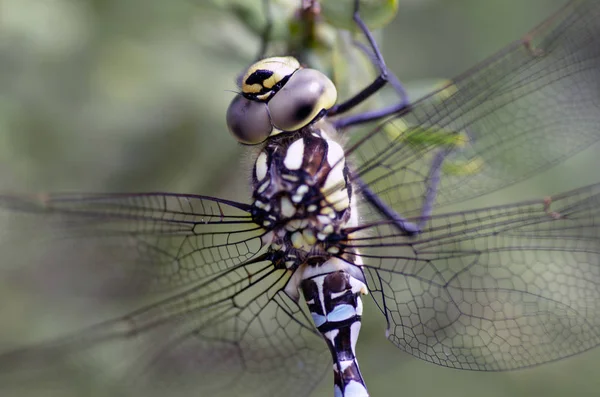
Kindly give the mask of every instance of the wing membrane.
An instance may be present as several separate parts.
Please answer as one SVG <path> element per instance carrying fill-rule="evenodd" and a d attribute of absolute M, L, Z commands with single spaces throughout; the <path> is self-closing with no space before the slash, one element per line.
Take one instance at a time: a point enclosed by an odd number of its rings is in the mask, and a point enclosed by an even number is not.
<path fill-rule="evenodd" d="M 265 230 L 252 222 L 246 205 L 202 196 L 154 193 L 138 194 L 83 194 L 38 196 L 31 198 L 15 196 L 0 196 L 0 203 L 5 207 L 45 215 L 42 222 L 51 223 L 52 235 L 60 235 L 83 246 L 90 244 L 89 237 L 95 237 L 91 244 L 109 247 L 121 256 L 120 262 L 127 260 L 133 276 L 143 280 L 154 289 L 172 288 L 200 281 L 254 258 L 262 247 L 261 237 Z M 111 255 L 111 260 L 116 260 L 116 255 Z M 50 244 L 57 243 L 53 239 Z"/>
<path fill-rule="evenodd" d="M 435 207 L 460 201 L 494 191 L 540 172 L 597 142 L 600 138 L 600 6 L 597 1 L 571 1 L 567 6 L 523 38 L 459 77 L 443 89 L 415 103 L 409 114 L 389 122 L 361 139 L 347 150 L 354 162 L 355 172 L 371 189 L 400 214 L 415 215 L 421 208 L 428 186 L 429 170 L 440 150 L 451 150 L 445 159 Z"/>
<path fill-rule="evenodd" d="M 138 309 L 65 337 L 0 355 L 0 364 L 5 375 L 21 369 L 27 374 L 60 363 L 67 363 L 94 373 L 109 371 L 97 362 L 98 353 L 113 351 L 109 364 L 123 366 L 116 384 L 148 393 L 208 393 L 226 396 L 234 394 L 255 395 L 275 394 L 284 387 L 294 395 L 307 395 L 325 372 L 329 358 L 310 320 L 297 304 L 281 291 L 291 274 L 286 269 L 276 269 L 264 254 L 261 238 L 265 231 L 252 222 L 247 205 L 201 196 L 151 193 L 147 194 L 95 194 L 55 195 L 40 197 L 0 196 L 0 206 L 13 210 L 17 220 L 30 216 L 41 234 L 54 233 L 43 248 L 42 269 L 48 271 L 49 250 L 58 243 L 55 267 L 68 275 L 65 286 L 85 277 L 67 270 L 80 265 L 89 272 L 87 278 L 97 278 L 109 264 L 126 275 L 117 288 L 112 284 L 110 290 L 131 290 L 131 284 L 136 286 L 130 298 Z M 81 245 L 96 248 L 82 256 Z M 76 287 L 69 290 L 87 290 Z"/>
<path fill-rule="evenodd" d="M 115 268 L 119 281 L 108 283 L 100 276 L 103 295 L 128 290 L 140 308 L 62 339 L 0 355 L 2 370 L 29 369 L 33 360 L 44 369 L 61 360 L 100 373 L 116 362 L 126 367 L 118 383 L 139 387 L 147 394 L 276 395 L 307 395 L 330 364 L 328 354 L 304 311 L 280 291 L 291 275 L 268 261 L 261 238 L 265 231 L 253 222 L 247 205 L 203 196 L 150 193 L 144 194 L 0 196 L 0 207 L 21 211 L 39 235 L 51 235 L 40 248 L 44 283 L 57 268 L 69 276 L 66 285 L 88 291 L 88 285 L 77 287 L 78 280 Z M 504 370 L 534 365 L 572 355 L 598 345 L 600 282 L 600 184 L 554 197 L 551 203 L 543 200 L 433 216 L 419 236 L 409 239 L 385 218 L 358 226 L 362 232 L 342 249 L 361 254 L 371 294 L 388 320 L 390 338 L 397 346 L 422 359 L 450 367 L 480 370 Z M 600 5 L 596 1 L 575 1 L 523 39 L 457 79 L 450 86 L 416 103 L 409 115 L 389 122 L 360 140 L 346 152 L 354 159 L 352 174 L 358 177 L 400 214 L 417 215 L 428 187 L 429 167 L 440 151 L 448 151 L 436 201 L 437 207 L 490 192 L 530 176 L 599 141 L 600 135 Z M 84 354 L 112 345 L 108 366 Z"/>
<path fill-rule="evenodd" d="M 593 185 L 548 199 L 434 216 L 422 234 L 415 238 L 405 237 L 386 221 L 363 226 L 364 236 L 353 240 L 349 250 L 358 249 L 366 264 L 365 271 L 372 295 L 388 320 L 390 340 L 400 348 L 420 358 L 437 364 L 455 368 L 487 371 L 515 369 L 539 364 L 579 353 L 600 344 L 600 185 Z"/>

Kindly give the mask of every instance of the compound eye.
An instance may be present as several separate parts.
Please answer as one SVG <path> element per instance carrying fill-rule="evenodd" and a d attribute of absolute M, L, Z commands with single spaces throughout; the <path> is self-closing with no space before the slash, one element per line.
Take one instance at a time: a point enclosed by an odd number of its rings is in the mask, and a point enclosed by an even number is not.
<path fill-rule="evenodd" d="M 267 106 L 265 103 L 250 100 L 238 94 L 232 101 L 227 111 L 226 118 L 229 130 L 236 139 L 241 143 L 253 145 L 260 143 L 267 139 L 272 132 L 273 128 L 270 121 Z"/>
<path fill-rule="evenodd" d="M 271 99 L 268 103 L 269 111 L 273 126 L 283 131 L 294 131 L 304 127 L 309 124 L 324 110 L 330 109 L 335 103 L 337 99 L 337 92 L 335 86 L 329 78 L 319 71 L 312 69 L 300 69 L 293 74 L 286 83 Z"/>
<path fill-rule="evenodd" d="M 299 61 L 292 57 L 271 57 L 259 61 L 250 66 L 242 78 L 241 85 L 241 89 L 244 95 L 249 98 L 261 101 L 266 101 L 273 96 L 300 67 Z"/>

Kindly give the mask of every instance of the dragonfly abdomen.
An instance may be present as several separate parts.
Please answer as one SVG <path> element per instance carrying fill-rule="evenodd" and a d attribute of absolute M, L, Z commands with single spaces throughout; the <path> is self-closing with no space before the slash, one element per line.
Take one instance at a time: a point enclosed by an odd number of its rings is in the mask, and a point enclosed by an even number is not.
<path fill-rule="evenodd" d="M 326 342 L 332 355 L 333 363 L 335 396 L 354 397 L 364 397 L 368 395 L 365 383 L 359 369 L 355 353 L 355 348 L 361 326 L 361 321 L 363 308 L 361 295 L 367 294 L 367 288 L 360 273 L 352 275 L 352 265 L 340 259 L 332 258 L 322 265 L 324 269 L 333 265 L 342 269 L 303 279 L 300 284 L 300 289 L 306 301 L 314 323 Z"/>

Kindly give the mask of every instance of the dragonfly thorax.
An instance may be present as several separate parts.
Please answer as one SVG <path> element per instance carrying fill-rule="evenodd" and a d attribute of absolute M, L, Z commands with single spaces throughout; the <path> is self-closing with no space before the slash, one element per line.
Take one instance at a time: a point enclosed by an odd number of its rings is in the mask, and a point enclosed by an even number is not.
<path fill-rule="evenodd" d="M 253 217 L 255 222 L 270 231 L 267 238 L 274 249 L 292 250 L 306 253 L 325 252 L 332 249 L 330 242 L 338 240 L 351 215 L 350 201 L 352 193 L 342 147 L 317 126 L 304 129 L 292 136 L 281 136 L 270 139 L 258 155 L 253 172 Z"/>

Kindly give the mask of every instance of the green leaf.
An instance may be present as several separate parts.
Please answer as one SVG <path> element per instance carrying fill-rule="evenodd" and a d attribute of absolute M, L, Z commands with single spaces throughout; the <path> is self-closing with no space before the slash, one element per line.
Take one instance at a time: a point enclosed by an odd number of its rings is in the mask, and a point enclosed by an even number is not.
<path fill-rule="evenodd" d="M 391 141 L 402 140 L 412 145 L 425 147 L 433 145 L 440 147 L 454 148 L 458 150 L 468 144 L 469 139 L 467 134 L 436 128 L 411 128 L 401 118 L 388 123 L 383 127 Z M 484 165 L 483 159 L 478 156 L 468 160 L 458 160 L 446 159 L 442 166 L 442 173 L 449 175 L 472 175 L 480 172 Z"/>
<path fill-rule="evenodd" d="M 360 16 L 370 29 L 377 29 L 386 25 L 395 18 L 398 7 L 398 0 L 360 0 Z M 321 13 L 329 24 L 337 28 L 354 31 L 358 29 L 353 19 L 354 5 L 354 0 L 321 0 Z"/>

